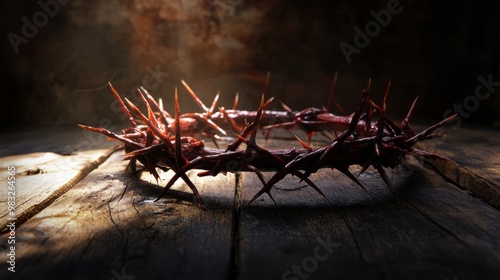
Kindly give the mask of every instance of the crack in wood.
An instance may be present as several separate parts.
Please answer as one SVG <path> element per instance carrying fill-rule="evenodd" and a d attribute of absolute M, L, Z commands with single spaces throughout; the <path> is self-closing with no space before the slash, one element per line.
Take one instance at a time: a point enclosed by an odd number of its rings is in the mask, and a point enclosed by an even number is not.
<path fill-rule="evenodd" d="M 226 279 L 239 279 L 241 271 L 240 270 L 240 219 L 242 203 L 242 186 L 241 175 L 238 171 L 233 175 L 235 175 L 235 188 L 232 218 L 231 241 L 230 261 L 226 275 Z"/>
<path fill-rule="evenodd" d="M 16 225 L 18 227 L 24 223 L 29 219 L 51 205 L 55 200 L 59 198 L 63 195 L 74 186 L 82 180 L 89 174 L 96 169 L 110 157 L 113 153 L 122 148 L 122 146 L 115 146 L 105 151 L 103 155 L 91 162 L 83 168 L 72 178 L 66 183 L 60 187 L 51 194 L 45 199 L 38 203 L 33 205 L 21 213 L 17 216 Z M 8 230 L 6 227 L 7 223 L 0 224 L 0 234 L 6 233 Z"/>

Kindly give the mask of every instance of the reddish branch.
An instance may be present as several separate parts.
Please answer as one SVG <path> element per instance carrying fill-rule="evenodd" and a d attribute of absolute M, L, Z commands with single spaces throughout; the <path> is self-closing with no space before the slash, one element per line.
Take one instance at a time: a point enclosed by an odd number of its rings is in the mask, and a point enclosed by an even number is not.
<path fill-rule="evenodd" d="M 417 142 L 439 136 L 435 130 L 453 119 L 454 115 L 418 133 L 412 130 L 409 124 L 417 99 L 414 101 L 405 119 L 398 125 L 386 115 L 386 101 L 390 88 L 390 82 L 385 93 L 382 108 L 370 100 L 370 81 L 364 91 L 356 111 L 350 116 L 337 116 L 328 112 L 328 108 L 332 102 L 331 93 L 327 108 L 321 109 L 310 108 L 299 112 L 294 112 L 284 105 L 285 112 L 266 111 L 272 99 L 265 100 L 263 93 L 259 109 L 253 112 L 236 110 L 237 98 L 232 110 L 221 109 L 214 113 L 218 95 L 210 107 L 205 106 L 187 84 L 183 82 L 187 90 L 200 106 L 205 113 L 180 114 L 177 90 L 175 92 L 175 113 L 174 118 L 164 110 L 162 105 L 154 100 L 148 92 L 141 88 L 138 92 L 147 109 L 147 114 L 142 113 L 136 106 L 126 99 L 128 107 L 116 91 L 110 84 L 111 89 L 129 120 L 130 126 L 118 134 L 105 129 L 79 125 L 85 129 L 102 134 L 125 143 L 126 157 L 134 165 L 138 160 L 154 177 L 158 178 L 157 168 L 164 170 L 172 170 L 176 173 L 165 186 L 158 199 L 180 178 L 188 185 L 201 205 L 202 201 L 197 189 L 185 172 L 194 169 L 205 170 L 197 176 L 215 176 L 222 172 L 254 172 L 264 186 L 251 198 L 250 203 L 265 193 L 274 201 L 271 192 L 273 186 L 289 174 L 295 175 L 324 196 L 323 192 L 308 178 L 311 174 L 323 168 L 337 169 L 363 188 L 363 186 L 349 170 L 350 165 L 360 165 L 363 173 L 370 165 L 377 170 L 392 192 L 393 188 L 384 168 L 395 168 L 408 154 L 423 157 L 440 157 L 413 147 Z M 315 132 L 323 130 L 341 131 L 330 144 L 320 148 L 312 148 L 297 137 L 302 149 L 266 149 L 257 145 L 256 138 L 258 129 L 289 128 L 297 126 L 306 131 L 309 138 Z M 215 141 L 214 131 L 227 134 L 220 126 L 226 122 L 237 137 L 224 149 L 205 147 L 203 142 L 192 137 L 199 133 L 209 136 Z M 276 173 L 266 182 L 262 172 L 274 171 Z M 134 119 L 129 109 L 133 111 L 138 120 Z M 273 124 L 277 118 L 282 122 Z M 244 124 L 243 119 L 252 122 Z M 375 115 L 378 119 L 371 122 Z M 138 124 L 139 120 L 145 124 Z"/>

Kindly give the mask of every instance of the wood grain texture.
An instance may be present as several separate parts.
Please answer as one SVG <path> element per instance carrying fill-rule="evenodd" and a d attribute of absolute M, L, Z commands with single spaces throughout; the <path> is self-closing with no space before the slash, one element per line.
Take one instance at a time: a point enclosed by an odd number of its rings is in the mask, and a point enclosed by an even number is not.
<path fill-rule="evenodd" d="M 205 200 L 207 211 L 192 205 L 193 196 L 187 193 L 183 184 L 179 181 L 167 195 L 168 198 L 153 202 L 161 189 L 151 177 L 145 174 L 138 178 L 129 173 L 124 173 L 126 162 L 122 161 L 123 152 L 120 151 L 53 203 L 21 226 L 17 232 L 16 253 L 18 257 L 16 279 L 89 279 L 112 279 L 116 273 L 134 276 L 138 279 L 191 279 L 205 276 L 209 279 L 220 279 L 225 277 L 228 269 L 231 244 L 232 207 L 234 191 L 234 179 L 233 175 L 197 180 L 195 174 L 190 174 Z M 5 275 L 6 254 L 2 252 L 0 259 L 2 266 L 1 275 Z M 6 244 L 6 234 L 0 238 L 0 244 Z M 164 174 L 163 182 L 172 174 Z"/>
<path fill-rule="evenodd" d="M 374 170 L 370 169 L 359 177 L 365 187 L 366 191 L 340 173 L 322 170 L 310 177 L 325 194 L 325 198 L 293 177 L 287 178 L 276 185 L 271 192 L 276 201 L 277 205 L 265 194 L 252 205 L 244 206 L 262 186 L 254 174 L 242 174 L 243 206 L 239 220 L 241 279 L 448 279 L 495 279 L 500 271 L 497 265 L 500 260 L 500 227 L 498 223 L 500 212 L 443 180 L 438 174 L 413 162 L 408 168 L 403 168 L 392 175 L 398 201 Z M 330 243 L 329 252 L 325 245 Z"/>
<path fill-rule="evenodd" d="M 133 279 L 119 277 L 124 275 L 138 279 L 444 279 L 497 279 L 500 272 L 500 212 L 483 200 L 475 198 L 467 188 L 449 183 L 424 162 L 410 159 L 396 171 L 388 173 L 395 187 L 397 199 L 374 170 L 369 169 L 359 177 L 365 190 L 337 171 L 321 170 L 310 177 L 324 193 L 326 198 L 294 177 L 287 177 L 270 191 L 277 202 L 276 206 L 265 193 L 250 205 L 246 205 L 262 186 L 256 175 L 249 173 L 198 178 L 196 169 L 188 174 L 200 191 L 206 210 L 197 207 L 190 189 L 180 180 L 158 203 L 154 200 L 173 172 L 162 173 L 159 184 L 149 174 L 141 173 L 138 177 L 125 170 L 127 162 L 122 160 L 124 151 L 117 151 L 71 188 L 46 205 L 16 230 L 16 274 L 7 274 L 6 266 L 7 234 L 0 235 L 0 279 L 17 279 Z M 29 186 L 31 196 L 22 205 L 30 206 L 44 192 L 32 183 L 47 185 L 82 168 L 96 150 L 84 150 L 66 155 L 50 153 L 16 156 L 20 174 L 40 166 L 46 173 L 30 175 L 22 185 Z M 455 163 L 474 176 L 482 172 L 481 159 L 492 160 L 497 154 L 496 150 L 477 144 L 479 148 L 468 152 L 472 159 Z M 267 143 L 266 148 L 299 146 L 296 141 L 272 140 Z M 445 144 L 436 151 L 447 156 L 455 156 L 454 149 L 463 150 L 458 139 L 453 149 Z M 360 168 L 352 167 L 352 173 L 357 174 Z M 274 174 L 265 172 L 266 181 Z"/>
<path fill-rule="evenodd" d="M 447 129 L 443 131 L 447 135 L 441 139 L 436 139 L 418 144 L 424 149 L 438 154 L 453 160 L 449 161 L 435 159 L 426 160 L 441 173 L 445 177 L 452 182 L 495 207 L 500 210 L 500 134 L 498 131 L 485 129 L 474 129 L 466 127 L 460 127 L 457 129 Z"/>
<path fill-rule="evenodd" d="M 56 199 L 67 191 L 86 176 L 94 169 L 107 159 L 114 152 L 115 148 L 103 149 L 78 152 L 70 156 L 64 156 L 53 153 L 35 153 L 23 155 L 11 156 L 0 158 L 0 171 L 3 175 L 3 182 L 7 182 L 7 170 L 9 166 L 15 167 L 15 185 L 16 189 L 14 193 L 16 204 L 15 216 L 19 225 L 49 205 Z M 5 231 L 5 225 L 8 223 L 7 216 L 10 216 L 7 206 L 0 209 L 1 232 Z M 0 189 L 0 205 L 7 205 L 8 193 L 7 187 Z"/>

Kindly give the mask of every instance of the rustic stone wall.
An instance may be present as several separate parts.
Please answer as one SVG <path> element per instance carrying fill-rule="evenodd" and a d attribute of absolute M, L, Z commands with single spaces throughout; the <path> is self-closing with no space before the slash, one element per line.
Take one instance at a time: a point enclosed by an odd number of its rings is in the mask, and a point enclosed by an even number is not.
<path fill-rule="evenodd" d="M 271 71 L 269 94 L 297 109 L 325 104 L 334 71 L 340 71 L 336 98 L 348 111 L 352 111 L 368 79 L 372 78 L 375 99 L 380 99 L 388 80 L 392 78 L 393 94 L 388 107 L 393 116 L 403 116 L 416 95 L 421 95 L 416 117 L 438 119 L 456 104 L 472 109 L 464 112 L 463 121 L 492 125 L 500 116 L 500 100 L 497 91 L 482 99 L 473 100 L 480 76 L 500 82 L 498 18 L 490 2 L 457 1 L 452 4 L 438 4 L 433 1 L 345 1 L 227 0 L 113 0 L 107 1 L 57 0 L 41 0 L 42 3 L 57 3 L 48 9 L 46 24 L 39 11 L 46 11 L 37 1 L 5 4 L 2 28 L 5 42 L 2 46 L 2 93 L 8 104 L 2 112 L 3 125 L 76 124 L 122 121 L 110 106 L 112 98 L 106 84 L 110 80 L 119 91 L 132 97 L 135 86 L 143 85 L 156 96 L 161 96 L 170 109 L 174 86 L 180 88 L 182 111 L 198 109 L 181 88 L 180 80 L 185 79 L 207 104 L 219 89 L 222 94 L 221 106 L 230 106 L 235 92 L 240 92 L 241 108 L 256 109 L 267 71 Z M 31 39 L 23 35 L 24 17 L 32 23 L 40 25 Z M 373 34 L 364 43 L 356 45 L 356 28 Z M 346 57 L 339 45 L 343 42 L 358 50 Z M 11 33 L 24 37 L 25 41 L 13 46 Z M 382 10 L 392 12 L 390 20 L 384 19 Z M 378 23 L 375 14 L 383 19 Z"/>

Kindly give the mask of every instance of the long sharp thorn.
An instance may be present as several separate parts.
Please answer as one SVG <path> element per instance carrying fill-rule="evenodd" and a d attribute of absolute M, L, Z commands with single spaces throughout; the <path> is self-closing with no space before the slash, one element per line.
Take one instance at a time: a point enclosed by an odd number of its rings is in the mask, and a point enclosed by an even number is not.
<path fill-rule="evenodd" d="M 415 144 L 417 142 L 421 140 L 426 138 L 429 135 L 436 129 L 449 122 L 453 120 L 458 114 L 459 113 L 457 113 L 437 123 L 421 132 L 409 139 L 404 142 L 406 144 L 411 146 Z"/>
<path fill-rule="evenodd" d="M 381 166 L 377 164 L 375 167 L 384 181 L 391 191 L 393 195 L 399 204 L 399 199 L 394 190 L 394 188 L 391 181 L 389 179 L 385 171 L 382 166 Z"/>
<path fill-rule="evenodd" d="M 115 139 L 120 141 L 126 144 L 136 148 L 143 148 L 145 147 L 141 144 L 133 141 L 132 140 L 120 135 L 115 134 L 115 133 L 103 128 L 97 128 L 80 124 L 77 125 L 84 129 L 89 131 L 94 132 L 100 133 L 113 139 Z"/>
<path fill-rule="evenodd" d="M 187 161 L 182 155 L 181 145 L 180 120 L 180 108 L 179 104 L 177 88 L 175 88 L 174 98 L 175 100 L 175 119 L 176 123 L 175 144 L 175 153 L 176 161 L 179 166 L 184 166 L 187 162 Z"/>
<path fill-rule="evenodd" d="M 303 147 L 308 150 L 311 151 L 312 151 L 312 148 L 302 140 L 296 135 L 294 135 L 297 140 L 302 146 Z"/>
<path fill-rule="evenodd" d="M 371 88 L 371 77 L 368 81 L 366 88 L 365 87 L 364 92 L 368 92 L 366 93 L 370 92 Z"/>
<path fill-rule="evenodd" d="M 204 112 L 208 112 L 209 110 L 209 108 L 203 104 L 203 103 L 198 97 L 195 93 L 184 80 L 181 80 L 181 82 L 191 96 Z"/>
<path fill-rule="evenodd" d="M 308 184 L 315 190 L 324 197 L 326 198 L 326 197 L 322 191 L 307 177 L 303 174 L 297 171 L 295 171 L 291 173 L 307 183 Z"/>
<path fill-rule="evenodd" d="M 123 112 L 127 115 L 129 122 L 132 127 L 137 127 L 137 124 L 132 116 L 130 111 L 128 109 L 124 103 L 122 99 L 116 90 L 110 82 L 108 82 L 108 86 L 109 85 L 111 90 L 115 97 L 118 101 L 119 102 Z"/>
<path fill-rule="evenodd" d="M 274 203 L 276 206 L 277 204 L 277 203 L 271 194 L 269 190 L 268 192 L 266 192 L 271 199 Z"/>
<path fill-rule="evenodd" d="M 239 99 L 239 93 L 237 92 L 235 96 L 235 98 L 233 104 L 232 110 L 236 110 L 238 105 Z"/>
<path fill-rule="evenodd" d="M 294 114 L 292 109 L 290 108 L 284 103 L 280 101 L 280 103 L 282 107 L 288 114 L 292 115 Z"/>
<path fill-rule="evenodd" d="M 366 189 L 356 177 L 351 173 L 347 167 L 343 167 L 339 168 L 336 168 L 350 179 L 353 181 L 363 189 L 366 191 L 367 191 Z"/>
<path fill-rule="evenodd" d="M 391 86 L 391 79 L 389 79 L 386 90 L 384 95 L 383 104 L 383 110 L 384 114 L 386 112 L 387 102 L 387 101 L 389 94 Z"/>
<path fill-rule="evenodd" d="M 182 173 L 180 174 L 181 178 L 185 181 L 188 186 L 193 192 L 193 193 L 197 200 L 198 206 L 203 207 L 203 203 L 200 195 L 196 187 L 183 171 L 178 171 Z"/>
<path fill-rule="evenodd" d="M 259 197 L 264 193 L 263 189 L 262 189 L 257 193 L 256 193 L 248 203 L 247 206 L 248 206 Z"/>
<path fill-rule="evenodd" d="M 165 195 L 165 194 L 171 187 L 180 176 L 180 175 L 176 173 L 169 181 L 162 190 L 158 196 L 154 201 L 156 202 L 157 201 Z"/>
<path fill-rule="evenodd" d="M 165 125 L 165 129 L 170 133 L 171 132 L 168 126 L 169 124 L 168 120 L 167 119 L 169 116 L 169 114 L 163 110 L 163 104 L 161 98 L 159 99 L 159 103 L 153 98 L 145 88 L 141 86 L 138 90 L 139 95 L 143 98 L 144 98 L 144 94 L 148 102 L 145 102 L 149 108 L 149 103 L 152 103 L 154 107 L 158 110 L 162 123 Z"/>
<path fill-rule="evenodd" d="M 330 92 L 328 101 L 327 102 L 326 111 L 329 112 L 330 110 L 331 104 L 333 101 L 334 92 L 336 84 L 337 83 L 338 71 L 336 71 L 334 75 Z"/>
<path fill-rule="evenodd" d="M 374 155 L 372 155 L 363 165 L 361 170 L 357 176 L 358 177 L 362 174 L 372 165 L 373 161 L 373 159 Z"/>
<path fill-rule="evenodd" d="M 220 94 L 220 92 L 218 92 L 215 97 L 208 112 L 207 113 L 207 118 L 210 118 L 212 114 L 213 113 L 218 101 Z"/>
<path fill-rule="evenodd" d="M 270 71 L 268 71 L 266 77 L 264 89 L 263 94 L 264 96 L 267 93 L 270 79 L 270 75 L 271 75 Z"/>
<path fill-rule="evenodd" d="M 413 102 L 407 114 L 407 115 L 403 121 L 401 125 L 402 130 L 403 129 L 406 129 L 410 121 L 417 103 L 419 96 L 417 96 Z"/>
<path fill-rule="evenodd" d="M 175 151 L 175 149 L 170 140 L 160 129 L 152 124 L 132 102 L 125 98 L 125 99 L 136 115 L 140 117 L 146 124 L 150 129 L 154 131 L 155 135 L 156 135 L 160 138 L 170 151 Z"/>
<path fill-rule="evenodd" d="M 334 100 L 335 101 L 333 101 L 335 105 L 340 112 L 343 116 L 347 115 L 345 111 L 338 102 Z"/>

